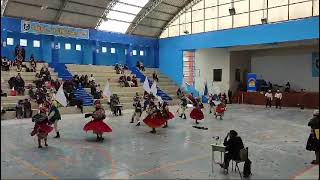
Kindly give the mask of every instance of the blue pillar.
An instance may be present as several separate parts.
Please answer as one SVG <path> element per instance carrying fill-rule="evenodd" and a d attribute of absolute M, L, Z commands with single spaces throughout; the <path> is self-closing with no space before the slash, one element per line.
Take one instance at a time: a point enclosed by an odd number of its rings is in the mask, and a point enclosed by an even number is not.
<path fill-rule="evenodd" d="M 132 60 L 133 62 L 132 57 L 132 52 L 133 48 L 131 43 L 128 47 L 127 52 L 126 58 L 126 62 L 129 68 L 130 67 L 135 66 L 135 64 L 132 64 Z"/>
<path fill-rule="evenodd" d="M 42 55 L 41 59 L 45 61 L 46 62 L 51 63 L 53 61 L 52 58 L 52 54 L 53 38 L 55 37 L 51 36 L 42 36 L 41 41 L 40 48 L 41 46 Z"/>
<path fill-rule="evenodd" d="M 83 48 L 82 64 L 94 64 L 95 60 L 94 61 L 95 57 L 95 56 L 94 52 L 96 48 L 95 49 L 96 45 L 95 47 L 95 41 L 86 40 L 88 41 L 84 41 Z"/>

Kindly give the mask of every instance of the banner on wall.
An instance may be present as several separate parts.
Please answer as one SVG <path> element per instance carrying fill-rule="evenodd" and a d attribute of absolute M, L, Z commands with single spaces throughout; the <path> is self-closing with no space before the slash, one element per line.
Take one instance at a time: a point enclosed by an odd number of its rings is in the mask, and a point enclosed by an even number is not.
<path fill-rule="evenodd" d="M 247 76 L 247 92 L 256 92 L 256 81 L 257 75 L 253 73 L 248 73 Z"/>
<path fill-rule="evenodd" d="M 312 77 L 319 77 L 319 53 L 315 52 L 313 53 L 312 54 Z"/>
<path fill-rule="evenodd" d="M 50 35 L 75 38 L 85 39 L 89 39 L 89 30 L 87 29 L 76 28 L 64 26 L 54 25 L 36 22 L 26 21 L 22 20 L 21 23 L 21 32 L 26 33 L 32 33 L 39 34 Z"/>

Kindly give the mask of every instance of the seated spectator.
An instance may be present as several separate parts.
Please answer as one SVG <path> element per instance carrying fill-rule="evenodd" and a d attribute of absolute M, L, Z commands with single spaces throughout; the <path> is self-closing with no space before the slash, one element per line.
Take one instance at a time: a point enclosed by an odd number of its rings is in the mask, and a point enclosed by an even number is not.
<path fill-rule="evenodd" d="M 72 80 L 76 88 L 78 88 L 80 85 L 80 80 L 78 75 L 74 75 L 73 78 L 73 80 Z"/>
<path fill-rule="evenodd" d="M 142 62 L 140 62 L 140 69 L 141 71 L 145 71 L 145 70 L 144 66 Z"/>
<path fill-rule="evenodd" d="M 46 101 L 46 94 L 45 89 L 41 87 L 42 88 L 37 88 L 35 95 L 36 93 L 36 100 L 37 104 L 41 105 L 42 104 Z"/>
<path fill-rule="evenodd" d="M 138 87 L 138 81 L 135 75 L 133 75 L 132 78 L 132 82 L 134 87 Z"/>
<path fill-rule="evenodd" d="M 14 86 L 14 82 L 15 84 L 16 77 L 12 77 L 8 80 L 9 87 L 11 90 Z"/>
<path fill-rule="evenodd" d="M 117 64 L 119 63 L 115 64 L 115 68 L 114 69 L 116 70 L 116 74 L 120 74 L 121 73 L 120 70 L 121 70 L 119 64 Z"/>
<path fill-rule="evenodd" d="M 80 83 L 83 88 L 85 83 L 85 81 L 84 83 L 85 79 L 85 77 L 86 76 L 82 75 L 80 77 Z"/>
<path fill-rule="evenodd" d="M 127 76 L 126 79 L 128 86 L 126 84 L 126 87 L 132 87 L 133 85 L 133 84 L 132 80 L 130 76 Z"/>
<path fill-rule="evenodd" d="M 33 88 L 32 84 L 29 84 L 28 89 L 28 94 L 31 99 L 36 99 L 36 94 Z"/>
<path fill-rule="evenodd" d="M 57 78 L 54 82 L 54 87 L 57 92 L 58 90 L 59 89 L 61 84 L 60 83 L 59 79 Z"/>
<path fill-rule="evenodd" d="M 126 63 L 123 68 L 125 70 L 129 70 L 129 69 Z"/>
<path fill-rule="evenodd" d="M 24 114 L 24 118 L 31 118 L 32 116 L 32 111 L 31 102 L 27 99 L 25 99 L 24 103 L 23 101 Z"/>
<path fill-rule="evenodd" d="M 69 93 L 69 94 L 67 98 L 69 106 L 77 106 L 77 109 L 78 107 L 81 111 L 82 114 L 83 112 L 83 102 L 82 100 L 77 98 L 73 92 Z"/>
<path fill-rule="evenodd" d="M 2 58 L 1 69 L 3 71 L 9 71 L 10 66 L 10 62 L 8 61 L 6 57 L 4 57 Z"/>
<path fill-rule="evenodd" d="M 94 82 L 95 82 L 95 78 L 94 78 L 93 74 L 91 74 L 88 80 L 89 80 L 89 83 Z"/>
<path fill-rule="evenodd" d="M 136 62 L 136 66 L 140 71 L 140 61 L 138 61 Z"/>
<path fill-rule="evenodd" d="M 7 93 L 4 93 L 1 88 L 1 97 L 7 97 Z"/>
<path fill-rule="evenodd" d="M 24 95 L 25 87 L 25 83 L 20 74 L 19 72 L 15 79 L 14 86 L 15 90 L 17 91 L 18 95 Z"/>
<path fill-rule="evenodd" d="M 289 82 L 287 82 L 285 86 L 285 92 L 290 92 L 290 90 L 291 86 Z"/>
<path fill-rule="evenodd" d="M 30 68 L 31 66 L 30 71 L 32 72 L 36 72 L 36 62 L 34 58 L 33 53 L 30 57 Z"/>
<path fill-rule="evenodd" d="M 153 76 L 153 80 L 157 81 L 158 83 L 159 80 L 157 75 L 155 71 L 154 71 L 152 75 Z"/>
<path fill-rule="evenodd" d="M 119 82 L 121 87 L 124 87 L 125 85 L 126 80 L 126 76 L 124 75 L 122 76 L 120 76 L 118 82 Z"/>
<path fill-rule="evenodd" d="M 63 85 L 63 89 L 66 90 L 67 93 L 71 93 L 74 89 L 74 84 L 72 80 L 69 80 L 65 81 Z"/>
<path fill-rule="evenodd" d="M 23 118 L 23 113 L 24 115 L 23 108 L 23 100 L 19 100 L 16 106 L 16 118 L 19 119 Z"/>
<path fill-rule="evenodd" d="M 230 160 L 240 160 L 240 150 L 244 148 L 244 146 L 242 140 L 238 135 L 236 131 L 232 130 L 227 134 L 227 135 L 224 140 L 224 144 L 226 147 L 225 149 L 227 153 L 225 155 L 224 160 L 224 164 L 220 164 L 221 167 L 225 169 L 228 169 L 229 164 Z M 244 166 L 246 166 L 246 164 L 251 164 L 251 160 L 247 159 Z M 249 175 L 245 174 L 245 173 L 244 171 L 244 175 L 247 176 Z"/>
<path fill-rule="evenodd" d="M 40 75 L 46 83 L 46 81 L 49 81 L 51 80 L 51 78 L 50 72 L 47 67 L 44 66 L 40 71 Z"/>

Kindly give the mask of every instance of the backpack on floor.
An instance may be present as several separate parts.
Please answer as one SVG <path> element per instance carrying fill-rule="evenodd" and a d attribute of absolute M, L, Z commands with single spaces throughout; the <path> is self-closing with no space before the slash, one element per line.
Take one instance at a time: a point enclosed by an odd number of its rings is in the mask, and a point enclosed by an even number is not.
<path fill-rule="evenodd" d="M 251 166 L 252 162 L 248 159 L 247 159 L 244 164 L 244 166 L 243 173 L 244 177 L 249 177 L 251 174 Z"/>

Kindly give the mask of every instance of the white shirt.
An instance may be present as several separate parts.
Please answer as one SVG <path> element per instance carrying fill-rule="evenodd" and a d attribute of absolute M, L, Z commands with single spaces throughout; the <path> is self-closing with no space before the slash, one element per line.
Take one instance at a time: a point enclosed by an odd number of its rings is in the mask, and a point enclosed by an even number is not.
<path fill-rule="evenodd" d="M 272 93 L 267 92 L 265 95 L 265 97 L 270 98 L 272 101 L 272 96 L 273 98 Z"/>
<path fill-rule="evenodd" d="M 95 81 L 95 78 L 92 76 L 90 76 L 88 80 L 91 81 Z"/>
<path fill-rule="evenodd" d="M 282 97 L 282 93 L 278 92 L 280 93 L 276 93 L 274 97 L 280 99 L 281 101 Z"/>

